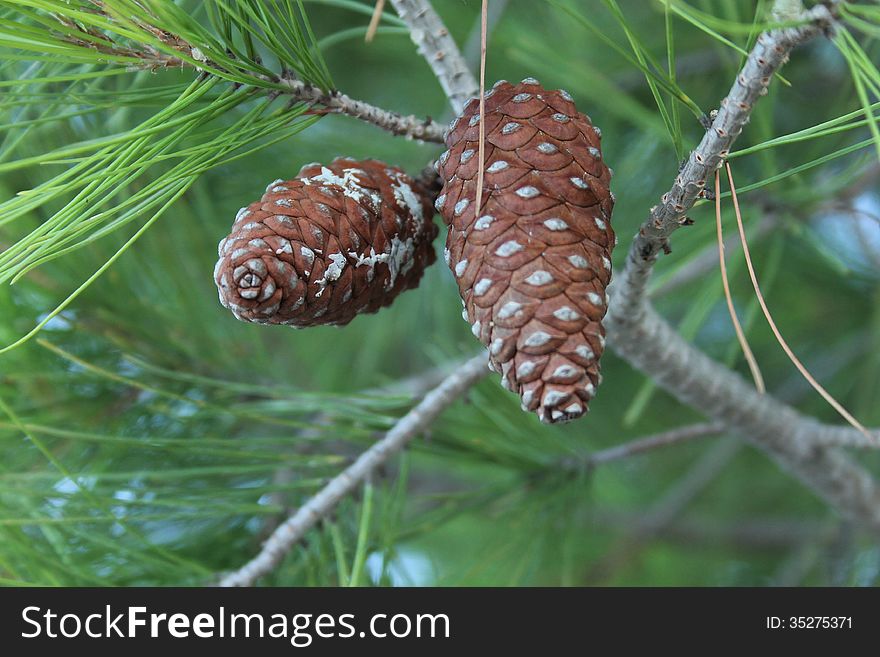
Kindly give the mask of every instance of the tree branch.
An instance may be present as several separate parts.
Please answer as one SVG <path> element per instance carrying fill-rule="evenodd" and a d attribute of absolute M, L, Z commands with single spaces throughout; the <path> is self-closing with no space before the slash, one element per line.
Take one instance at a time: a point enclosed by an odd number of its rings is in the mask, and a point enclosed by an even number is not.
<path fill-rule="evenodd" d="M 670 190 L 661 197 L 661 203 L 653 207 L 648 219 L 641 227 L 632 246 L 632 251 L 636 257 L 652 265 L 659 253 L 668 249 L 668 237 L 683 224 L 687 212 L 701 195 L 708 179 L 719 168 L 750 117 L 755 104 L 761 96 L 766 95 L 771 79 L 788 59 L 789 54 L 793 48 L 833 28 L 835 18 L 825 5 L 818 5 L 803 14 L 806 25 L 771 30 L 760 34 L 753 49 L 697 148 L 690 155 Z M 642 273 L 634 270 L 631 275 Z"/>
<path fill-rule="evenodd" d="M 402 449 L 414 438 L 430 425 L 434 419 L 488 372 L 486 356 L 482 354 L 471 359 L 447 377 L 418 404 L 399 420 L 385 436 L 360 455 L 352 464 L 329 482 L 274 531 L 264 544 L 259 554 L 239 569 L 222 577 L 219 586 L 249 586 L 276 567 L 291 549 L 313 527 L 333 510 L 342 498 L 349 494 L 377 468 Z"/>
<path fill-rule="evenodd" d="M 795 46 L 833 28 L 833 16 L 825 5 L 818 5 L 804 15 L 810 24 L 762 33 L 721 108 L 697 149 L 693 152 L 672 186 L 635 237 L 623 273 L 611 286 L 611 303 L 606 322 L 610 345 L 633 366 L 650 375 L 674 397 L 718 421 L 764 451 L 845 516 L 880 533 L 880 489 L 871 475 L 834 446 L 865 446 L 872 444 L 856 429 L 826 425 L 805 416 L 768 395 L 760 395 L 737 374 L 713 360 L 681 338 L 651 307 L 646 299 L 647 282 L 658 255 L 667 248 L 668 237 L 681 225 L 683 218 L 704 187 L 706 180 L 719 166 L 749 118 L 753 106 Z"/>
<path fill-rule="evenodd" d="M 832 446 L 865 446 L 869 441 L 854 428 L 825 425 L 803 415 L 769 395 L 760 395 L 742 377 L 716 362 L 685 341 L 643 300 L 634 316 L 609 315 L 608 329 L 612 347 L 633 366 L 647 373 L 674 397 L 724 424 L 754 445 L 771 455 L 776 461 L 845 515 L 880 532 L 880 490 L 871 475 Z"/>
<path fill-rule="evenodd" d="M 338 91 L 325 91 L 297 79 L 281 78 L 280 81 L 287 89 L 286 93 L 296 100 L 321 105 L 327 109 L 327 113 L 341 114 L 353 117 L 372 124 L 393 134 L 428 142 L 443 143 L 444 127 L 434 121 L 430 117 L 423 119 L 412 115 L 404 116 L 352 98 Z"/>
<path fill-rule="evenodd" d="M 583 459 L 579 459 L 577 463 L 582 466 L 591 467 L 623 459 L 649 451 L 671 445 L 719 434 L 725 431 L 725 425 L 719 422 L 707 422 L 688 425 L 640 438 L 606 449 L 594 452 Z"/>
<path fill-rule="evenodd" d="M 252 76 L 266 82 L 283 85 L 286 90 L 268 89 L 265 93 L 290 95 L 295 100 L 323 106 L 325 113 L 343 114 L 372 124 L 393 134 L 423 141 L 442 143 L 444 127 L 436 123 L 429 117 L 424 119 L 410 115 L 404 116 L 352 98 L 336 90 L 326 91 L 283 73 L 279 75 L 269 75 L 251 72 Z M 91 49 L 105 54 L 139 58 L 140 62 L 138 68 L 154 71 L 159 68 L 171 67 L 204 70 L 185 57 L 178 57 L 160 51 L 149 44 L 141 44 L 139 48 L 129 48 L 116 43 L 106 35 L 96 33 L 61 15 L 55 15 L 56 19 L 69 29 L 82 34 L 82 39 L 72 34 L 62 39 L 79 47 Z M 154 25 L 138 21 L 141 27 L 150 32 L 166 46 L 179 53 L 194 57 L 208 68 L 228 74 L 228 69 L 203 56 L 199 59 L 195 54 L 199 50 L 181 37 L 168 33 Z M 99 12 L 109 20 L 115 20 L 113 14 L 106 11 L 102 2 L 95 2 Z M 93 41 L 97 37 L 101 37 L 98 42 Z"/>
<path fill-rule="evenodd" d="M 391 0 L 398 14 L 410 29 L 411 37 L 419 52 L 426 60 L 438 79 L 455 113 L 460 114 L 467 100 L 478 95 L 479 87 L 458 47 L 440 18 L 428 0 Z"/>

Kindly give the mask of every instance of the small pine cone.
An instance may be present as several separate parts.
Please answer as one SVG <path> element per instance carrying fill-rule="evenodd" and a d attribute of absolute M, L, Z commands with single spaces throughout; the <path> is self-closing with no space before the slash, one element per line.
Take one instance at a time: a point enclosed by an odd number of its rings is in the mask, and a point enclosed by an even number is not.
<path fill-rule="evenodd" d="M 449 226 L 446 257 L 458 283 L 464 306 L 463 316 L 472 326 L 473 333 L 489 348 L 491 368 L 502 373 L 502 386 L 520 394 L 523 410 L 535 411 L 543 422 L 564 422 L 583 415 L 600 382 L 599 361 L 605 342 L 602 320 L 608 305 L 605 290 L 611 276 L 610 254 L 616 240 L 610 222 L 614 199 L 609 189 L 611 173 L 600 155 L 600 133 L 585 114 L 579 114 L 566 91 L 548 91 L 530 77 L 515 86 L 503 80 L 485 95 L 485 161 L 483 194 L 479 213 L 475 212 L 479 130 L 479 101 L 473 98 L 447 131 L 445 151 L 436 165 L 444 186 L 435 206 Z"/>
<path fill-rule="evenodd" d="M 229 236 L 218 244 L 219 259 L 214 274 L 221 302 L 240 320 L 266 324 L 281 324 L 303 327 L 329 324 L 344 325 L 361 313 L 372 313 L 392 302 L 403 290 L 417 287 L 424 269 L 436 260 L 432 242 L 438 231 L 432 220 L 431 198 L 421 186 L 399 169 L 375 160 L 357 161 L 338 157 L 328 166 L 307 164 L 292 181 L 277 180 L 269 185 L 262 199 L 239 211 Z"/>

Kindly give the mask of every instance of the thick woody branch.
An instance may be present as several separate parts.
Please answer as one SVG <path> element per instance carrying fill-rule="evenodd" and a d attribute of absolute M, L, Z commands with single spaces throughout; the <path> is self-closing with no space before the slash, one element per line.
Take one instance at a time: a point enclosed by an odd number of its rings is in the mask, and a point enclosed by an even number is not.
<path fill-rule="evenodd" d="M 646 288 L 655 261 L 703 188 L 707 179 L 719 166 L 749 118 L 753 106 L 795 46 L 832 27 L 833 17 L 825 6 L 818 5 L 804 15 L 811 22 L 801 27 L 772 30 L 761 35 L 713 122 L 659 206 L 653 208 L 650 217 L 633 241 L 623 273 L 614 283 L 610 292 L 612 302 L 605 322 L 612 348 L 632 365 L 649 375 L 673 396 L 721 423 L 764 451 L 845 516 L 880 533 L 880 489 L 871 475 L 835 447 L 871 445 L 870 441 L 854 428 L 825 425 L 805 416 L 768 395 L 760 395 L 739 376 L 682 339 L 646 302 Z"/>
<path fill-rule="evenodd" d="M 760 34 L 754 47 L 698 146 L 690 155 L 670 190 L 662 196 L 661 203 L 653 207 L 649 219 L 642 225 L 633 245 L 633 251 L 643 260 L 652 261 L 667 248 L 668 237 L 683 224 L 686 214 L 701 195 L 710 176 L 721 166 L 733 143 L 749 120 L 755 103 L 766 93 L 771 80 L 788 58 L 792 49 L 819 34 L 833 29 L 834 17 L 829 9 L 823 5 L 818 5 L 802 15 L 807 24 L 797 27 L 781 28 Z"/>
<path fill-rule="evenodd" d="M 447 377 L 418 404 L 398 421 L 386 435 L 364 452 L 348 467 L 311 498 L 273 532 L 264 544 L 259 554 L 241 568 L 223 577 L 219 586 L 250 586 L 260 577 L 273 570 L 312 527 L 330 514 L 342 498 L 351 493 L 368 478 L 373 471 L 402 449 L 433 422 L 437 416 L 484 376 L 488 373 L 486 357 L 481 355 L 471 359 Z"/>
<path fill-rule="evenodd" d="M 781 467 L 794 475 L 844 515 L 880 533 L 880 489 L 871 475 L 834 446 L 867 446 L 869 440 L 854 428 L 825 425 L 803 415 L 769 395 L 761 395 L 741 377 L 688 343 L 643 301 L 632 309 L 633 315 L 609 314 L 608 330 L 612 348 L 633 366 L 648 374 L 665 390 L 682 402 L 723 423 L 726 427 L 774 458 Z"/>
<path fill-rule="evenodd" d="M 399 16 L 409 27 L 412 40 L 417 47 L 418 51 L 426 60 L 438 79 L 455 113 L 460 114 L 467 100 L 478 95 L 479 87 L 458 47 L 440 18 L 428 0 L 391 0 Z"/>

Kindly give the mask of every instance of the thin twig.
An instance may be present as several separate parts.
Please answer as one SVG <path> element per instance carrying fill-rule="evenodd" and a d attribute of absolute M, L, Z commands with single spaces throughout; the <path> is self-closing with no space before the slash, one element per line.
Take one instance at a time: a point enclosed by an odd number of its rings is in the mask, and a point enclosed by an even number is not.
<path fill-rule="evenodd" d="M 443 143 L 444 127 L 429 118 L 423 119 L 412 115 L 404 116 L 352 98 L 338 91 L 327 92 L 297 79 L 281 78 L 277 81 L 282 83 L 286 89 L 285 93 L 297 100 L 323 106 L 331 113 L 342 114 L 356 118 L 381 128 L 393 134 L 428 142 Z"/>
<path fill-rule="evenodd" d="M 843 209 L 844 213 L 858 217 L 869 219 L 879 227 L 880 227 L 880 215 L 875 213 L 863 210 L 853 206 L 848 206 Z"/>
<path fill-rule="evenodd" d="M 259 578 L 274 569 L 303 537 L 305 533 L 330 513 L 343 498 L 354 490 L 378 467 L 399 451 L 431 424 L 434 419 L 488 372 L 485 354 L 470 360 L 449 376 L 417 405 L 399 420 L 385 436 L 360 455 L 352 464 L 329 482 L 274 531 L 264 544 L 259 554 L 239 569 L 222 577 L 219 586 L 250 586 Z"/>
<path fill-rule="evenodd" d="M 323 112 L 347 115 L 372 124 L 393 134 L 423 141 L 443 143 L 443 127 L 428 118 L 401 115 L 350 97 L 335 90 L 325 91 L 308 83 L 285 74 L 273 76 L 251 73 L 255 77 L 266 82 L 283 85 L 284 89 L 265 89 L 264 92 L 277 95 L 281 93 L 299 101 L 322 106 Z M 182 68 L 189 67 L 202 69 L 186 59 L 163 53 L 147 44 L 140 49 L 126 48 L 115 43 L 106 36 L 101 37 L 111 45 L 96 44 L 84 39 L 67 36 L 66 40 L 81 47 L 88 47 L 104 53 L 139 58 L 142 62 L 140 68 L 151 69 L 177 67 Z M 195 50 L 192 45 L 178 36 L 167 33 L 153 25 L 139 22 L 140 27 L 150 32 L 165 45 L 177 52 L 191 56 Z M 229 73 L 224 67 L 209 59 L 205 58 L 201 60 L 206 69 Z M 108 20 L 115 20 L 112 14 L 104 11 L 101 3 L 96 3 Z M 61 16 L 56 16 L 63 24 L 68 25 Z M 377 6 L 381 15 L 381 0 Z M 84 35 L 95 36 L 84 31 Z"/>
<path fill-rule="evenodd" d="M 586 458 L 581 460 L 582 464 L 589 467 L 616 461 L 657 449 L 710 436 L 719 434 L 725 431 L 725 426 L 718 422 L 705 422 L 692 424 L 636 439 L 610 448 L 594 452 Z"/>
<path fill-rule="evenodd" d="M 478 85 L 453 38 L 428 0 L 391 0 L 399 16 L 409 27 L 412 40 L 435 74 L 448 98 L 454 112 L 459 115 L 468 99 L 477 96 Z"/>

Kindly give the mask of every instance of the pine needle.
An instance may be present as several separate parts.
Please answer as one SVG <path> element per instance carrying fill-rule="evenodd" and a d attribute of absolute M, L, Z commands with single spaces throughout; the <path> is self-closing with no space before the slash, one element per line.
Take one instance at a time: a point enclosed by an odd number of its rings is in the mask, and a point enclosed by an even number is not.
<path fill-rule="evenodd" d="M 363 493 L 363 497 L 354 560 L 352 566 L 349 582 L 349 587 L 355 587 L 361 585 L 361 580 L 364 570 L 368 554 L 371 519 L 373 510 L 373 487 L 369 480 L 364 484 Z"/>
<path fill-rule="evenodd" d="M 488 0 L 482 0 L 481 13 L 481 42 L 480 65 L 480 80 L 479 113 L 480 117 L 479 128 L 478 162 L 476 200 L 475 207 L 475 217 L 480 217 L 485 164 L 484 160 L 485 154 L 485 73 L 487 46 L 488 12 Z"/>
<path fill-rule="evenodd" d="M 774 335 L 788 357 L 808 382 L 847 422 L 862 433 L 874 444 L 878 442 L 876 438 L 838 402 L 834 398 L 809 372 L 790 348 L 776 325 L 763 297 L 752 263 L 739 207 L 732 171 L 728 162 L 725 163 L 736 216 L 737 223 L 746 263 L 756 296 L 763 313 Z"/>
<path fill-rule="evenodd" d="M 736 336 L 747 362 L 757 390 L 760 394 L 764 394 L 766 390 L 762 374 L 737 316 L 730 290 L 726 267 L 722 229 L 720 179 L 720 173 L 716 169 L 715 176 L 715 202 L 717 237 L 720 269 L 724 292 L 729 314 L 735 330 Z"/>
<path fill-rule="evenodd" d="M 384 10 L 385 0 L 377 0 L 371 18 L 365 37 L 365 42 L 368 43 L 372 42 L 376 33 Z"/>

